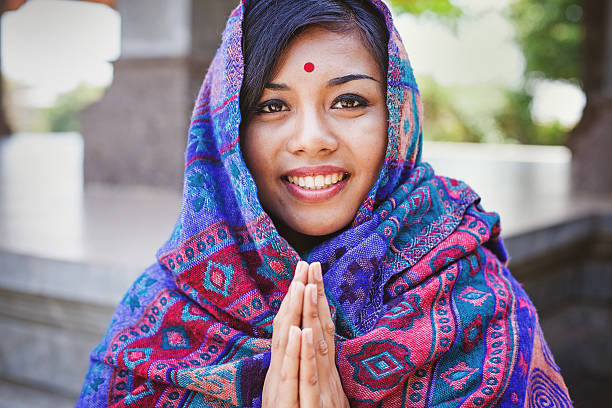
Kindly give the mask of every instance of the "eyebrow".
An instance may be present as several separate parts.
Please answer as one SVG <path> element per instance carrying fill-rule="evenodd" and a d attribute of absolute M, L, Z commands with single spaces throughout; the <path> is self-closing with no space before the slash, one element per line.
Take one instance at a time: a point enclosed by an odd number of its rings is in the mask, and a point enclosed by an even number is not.
<path fill-rule="evenodd" d="M 368 79 L 378 82 L 380 82 L 372 77 L 368 75 L 362 74 L 351 74 L 340 77 L 334 78 L 328 81 L 327 88 L 341 85 L 355 80 Z M 281 90 L 287 90 L 291 88 L 285 84 L 271 83 L 267 83 L 265 86 L 266 89 Z"/>
<path fill-rule="evenodd" d="M 379 81 L 369 75 L 361 74 L 351 74 L 347 75 L 329 80 L 328 83 L 327 87 L 331 87 L 340 85 L 351 81 L 363 79 L 369 79 L 377 82 Z"/>

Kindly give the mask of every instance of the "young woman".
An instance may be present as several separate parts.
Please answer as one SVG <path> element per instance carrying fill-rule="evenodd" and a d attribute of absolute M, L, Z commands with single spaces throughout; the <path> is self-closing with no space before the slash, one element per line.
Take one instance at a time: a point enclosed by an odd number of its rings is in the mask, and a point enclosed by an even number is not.
<path fill-rule="evenodd" d="M 91 355 L 92 361 L 78 407 L 223 407 L 227 406 L 302 407 L 380 406 L 387 407 L 572 406 L 567 390 L 543 338 L 532 303 L 504 265 L 507 257 L 501 241 L 498 215 L 482 210 L 479 197 L 462 182 L 435 175 L 431 167 L 419 160 L 422 139 L 420 98 L 407 56 L 385 5 L 380 0 L 244 0 L 230 16 L 221 46 L 204 81 L 194 109 L 187 145 L 183 207 L 173 235 L 158 253 L 158 261 L 136 281 L 119 306 L 107 334 Z"/>

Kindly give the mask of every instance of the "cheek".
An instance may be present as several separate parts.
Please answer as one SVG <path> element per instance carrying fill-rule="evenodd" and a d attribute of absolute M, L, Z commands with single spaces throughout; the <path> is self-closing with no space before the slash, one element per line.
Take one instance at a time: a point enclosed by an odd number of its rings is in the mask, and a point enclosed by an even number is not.
<path fill-rule="evenodd" d="M 248 125 L 241 136 L 240 140 L 242 148 L 241 148 L 245 162 L 253 177 L 259 185 L 259 180 L 265 175 L 266 171 L 265 165 L 268 161 L 265 156 L 265 152 L 268 151 L 265 146 L 261 145 L 265 143 L 265 138 L 262 137 L 262 133 L 258 126 L 252 125 Z"/>
<path fill-rule="evenodd" d="M 370 178 L 375 181 L 384 161 L 387 145 L 387 124 L 386 115 L 378 115 L 355 128 L 353 134 L 358 134 L 359 138 L 353 139 L 353 147 L 358 150 L 358 155 L 361 159 L 361 164 L 362 168 L 367 170 L 370 174 Z"/>
<path fill-rule="evenodd" d="M 264 207 L 270 203 L 278 193 L 277 189 L 280 179 L 279 168 L 280 148 L 282 145 L 282 140 L 271 136 L 270 126 L 265 123 L 250 124 L 241 135 L 241 148 L 245 162 L 254 180 L 257 187 L 259 199 Z"/>

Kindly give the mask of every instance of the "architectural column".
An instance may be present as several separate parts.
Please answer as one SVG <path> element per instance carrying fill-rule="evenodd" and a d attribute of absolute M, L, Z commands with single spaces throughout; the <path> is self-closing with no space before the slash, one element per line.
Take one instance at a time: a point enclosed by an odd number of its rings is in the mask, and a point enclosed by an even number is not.
<path fill-rule="evenodd" d="M 85 141 L 85 182 L 100 182 L 133 185 L 145 185 L 181 189 L 184 162 L 183 154 L 193 104 L 206 70 L 220 41 L 221 34 L 230 11 L 238 4 L 237 0 L 144 0 L 119 0 L 116 5 L 122 19 L 122 51 L 120 59 L 114 63 L 114 81 L 103 98 L 83 111 L 81 115 L 82 131 Z"/>
<path fill-rule="evenodd" d="M 2 53 L 1 46 L 1 32 L 0 35 L 0 137 L 7 136 L 11 134 L 10 128 L 6 119 L 4 108 L 3 86 L 3 82 L 1 68 Z M 0 0 L 0 18 L 5 10 L 6 4 L 5 0 Z"/>
<path fill-rule="evenodd" d="M 586 36 L 583 46 L 584 65 L 583 70 L 583 83 L 587 97 L 587 101 L 582 120 L 570 135 L 569 146 L 573 152 L 572 173 L 573 188 L 577 193 L 602 194 L 612 194 L 612 9 L 612 0 L 590 0 L 583 2 L 584 14 L 584 24 Z"/>

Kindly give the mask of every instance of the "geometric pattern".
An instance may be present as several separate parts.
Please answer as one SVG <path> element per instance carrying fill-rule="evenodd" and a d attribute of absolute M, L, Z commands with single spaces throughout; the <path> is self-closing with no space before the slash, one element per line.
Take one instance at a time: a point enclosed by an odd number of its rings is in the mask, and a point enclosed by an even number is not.
<path fill-rule="evenodd" d="M 287 259 L 273 257 L 263 252 L 263 261 L 261 265 L 257 268 L 257 273 L 268 279 L 287 279 L 292 277 L 286 272 L 293 269 Z"/>
<path fill-rule="evenodd" d="M 386 313 L 380 320 L 379 324 L 391 329 L 406 330 L 410 330 L 412 327 L 415 319 L 425 316 L 419 304 L 421 297 L 417 294 L 410 294 L 401 302 Z"/>
<path fill-rule="evenodd" d="M 530 374 L 529 379 L 528 394 L 529 408 L 547 407 L 570 408 L 572 407 L 572 403 L 564 389 L 549 377 L 547 376 L 545 372 L 536 368 Z"/>
<path fill-rule="evenodd" d="M 187 302 L 182 309 L 181 320 L 185 322 L 194 321 L 206 321 L 210 320 L 209 315 L 204 312 L 202 308 L 190 302 Z"/>
<path fill-rule="evenodd" d="M 456 391 L 460 390 L 467 382 L 472 375 L 478 371 L 478 369 L 469 367 L 465 362 L 462 361 L 456 365 L 452 368 L 442 374 L 441 377 L 448 382 L 451 387 Z"/>
<path fill-rule="evenodd" d="M 211 181 L 209 176 L 207 173 L 196 170 L 194 172 L 187 176 L 187 183 L 190 194 L 193 198 L 192 207 L 195 212 L 198 212 L 214 203 L 214 191 L 210 191 Z"/>
<path fill-rule="evenodd" d="M 477 194 L 465 185 L 436 175 L 432 167 L 421 162 L 422 128 L 422 102 L 407 55 L 384 0 L 366 1 L 384 18 L 388 29 L 388 72 L 381 82 L 386 86 L 387 148 L 381 169 L 350 225 L 321 240 L 309 254 L 299 254 L 281 235 L 257 198 L 257 187 L 240 150 L 241 97 L 245 69 L 242 51 L 243 13 L 253 0 L 243 0 L 230 16 L 220 48 L 208 71 L 194 108 L 185 157 L 183 204 L 175 233 L 158 251 L 157 262 L 145 273 L 156 280 L 133 285 L 114 316 L 107 335 L 91 354 L 92 367 L 77 407 L 127 406 L 144 407 L 261 406 L 262 389 L 271 358 L 271 326 L 300 258 L 325 263 L 323 278 L 334 310 L 337 344 L 335 362 L 347 397 L 352 407 L 398 406 L 493 406 L 506 388 L 517 390 L 512 380 L 522 351 L 533 347 L 522 340 L 526 331 L 537 328 L 536 313 L 517 313 L 515 283 L 505 267 L 507 258 L 500 235 L 499 216 L 483 211 Z M 543 396 L 540 385 L 532 382 L 531 393 Z M 520 400 L 530 401 L 524 381 Z M 397 292 L 386 290 L 396 282 L 404 282 Z M 289 0 L 259 3 L 292 5 Z M 206 237 L 212 225 L 224 226 Z"/>
<path fill-rule="evenodd" d="M 162 345 L 163 350 L 182 349 L 190 348 L 190 344 L 189 337 L 186 332 L 184 327 L 179 326 L 175 326 L 173 327 L 169 327 L 162 329 L 163 336 Z"/>
<path fill-rule="evenodd" d="M 368 358 L 362 361 L 362 365 L 368 370 L 372 377 L 378 380 L 395 372 L 404 368 L 387 350 L 383 352 Z"/>
<path fill-rule="evenodd" d="M 406 347 L 390 340 L 385 340 L 381 341 L 374 341 L 364 344 L 359 352 L 346 357 L 353 368 L 353 377 L 357 383 L 367 387 L 374 391 L 393 388 L 403 379 L 414 366 L 410 359 L 410 350 Z"/>
<path fill-rule="evenodd" d="M 223 296 L 228 296 L 229 294 L 228 289 L 230 286 L 233 267 L 231 266 L 209 261 L 204 276 L 203 286 L 207 289 L 216 292 Z"/>
<path fill-rule="evenodd" d="M 130 405 L 139 400 L 154 393 L 154 391 L 151 380 L 148 380 L 142 384 L 134 390 L 128 393 L 124 400 L 126 405 Z"/>
<path fill-rule="evenodd" d="M 151 348 L 134 348 L 132 349 L 128 349 L 124 350 L 123 357 L 124 363 L 128 368 L 133 369 L 139 364 L 143 362 L 148 360 L 151 356 L 153 349 Z"/>
<path fill-rule="evenodd" d="M 464 340 L 464 344 L 463 348 L 464 352 L 469 353 L 476 344 L 483 338 L 482 327 L 482 316 L 478 315 L 465 329 L 463 333 Z"/>
<path fill-rule="evenodd" d="M 463 291 L 459 297 L 460 299 L 470 303 L 478 307 L 482 306 L 483 304 L 490 295 L 491 294 L 476 289 L 468 285 Z"/>

